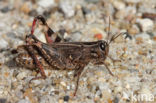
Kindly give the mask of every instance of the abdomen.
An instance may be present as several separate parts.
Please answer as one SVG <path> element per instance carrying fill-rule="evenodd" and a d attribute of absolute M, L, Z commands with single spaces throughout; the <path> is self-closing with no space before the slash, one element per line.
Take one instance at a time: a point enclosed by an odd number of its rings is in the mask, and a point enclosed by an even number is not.
<path fill-rule="evenodd" d="M 34 69 L 36 66 L 34 61 L 31 56 L 27 53 L 19 53 L 14 59 L 17 65 L 20 66 L 25 67 L 30 69 Z M 45 58 L 40 57 L 42 56 L 37 55 L 36 56 L 38 60 L 44 68 L 48 68 L 46 67 L 50 68 L 49 67 L 48 63 L 43 59 Z"/>

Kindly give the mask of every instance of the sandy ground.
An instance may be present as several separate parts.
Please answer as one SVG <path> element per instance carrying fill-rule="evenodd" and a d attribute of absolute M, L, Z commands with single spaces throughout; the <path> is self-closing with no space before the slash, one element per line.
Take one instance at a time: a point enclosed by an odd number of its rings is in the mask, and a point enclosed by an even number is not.
<path fill-rule="evenodd" d="M 152 103 L 156 102 L 156 1 L 154 0 L 102 0 L 0 0 L 0 103 L 134 103 L 132 102 L 141 103 Z M 76 79 L 73 76 L 73 71 L 61 71 L 50 69 L 45 69 L 47 77 L 45 80 L 35 80 L 30 83 L 28 82 L 36 76 L 39 76 L 35 70 L 30 70 L 24 67 L 19 67 L 15 65 L 13 59 L 16 55 L 12 54 L 10 50 L 16 49 L 16 47 L 25 43 L 25 36 L 30 33 L 33 18 L 38 15 L 43 15 L 46 19 L 49 26 L 55 31 L 66 30 L 64 38 L 70 41 L 89 41 L 106 40 L 109 23 L 109 16 L 111 22 L 110 35 L 122 32 L 127 32 L 127 35 L 123 35 L 119 37 L 110 45 L 109 55 L 115 59 L 121 60 L 120 61 L 113 63 L 109 58 L 105 61 L 115 76 L 110 75 L 104 65 L 97 65 L 90 64 L 86 66 L 81 76 L 79 84 L 79 88 L 75 97 L 72 96 L 75 88 Z M 35 34 L 42 42 L 46 42 L 40 25 L 35 31 Z"/>

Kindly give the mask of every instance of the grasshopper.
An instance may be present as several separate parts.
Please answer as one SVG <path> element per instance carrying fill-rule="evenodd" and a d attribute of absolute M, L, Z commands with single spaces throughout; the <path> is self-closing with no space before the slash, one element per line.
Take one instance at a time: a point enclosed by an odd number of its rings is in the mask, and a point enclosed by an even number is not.
<path fill-rule="evenodd" d="M 74 92 L 74 96 L 75 96 L 78 89 L 79 81 L 80 76 L 85 66 L 89 64 L 90 62 L 94 64 L 95 65 L 105 65 L 110 74 L 113 76 L 113 74 L 109 69 L 105 62 L 105 59 L 110 56 L 108 56 L 109 50 L 109 44 L 122 34 L 114 35 L 111 37 L 110 41 L 106 41 L 102 40 L 91 42 L 61 42 L 61 38 L 50 28 L 46 22 L 46 21 L 43 16 L 39 15 L 40 16 L 35 17 L 32 25 L 32 29 L 30 34 L 26 36 L 25 43 L 27 44 L 18 46 L 17 49 L 18 55 L 14 58 L 17 64 L 31 69 L 38 68 L 39 71 L 41 75 L 40 77 L 33 78 L 32 80 L 43 78 L 44 80 L 46 77 L 44 70 L 44 68 L 51 68 L 61 70 L 74 70 L 74 77 L 77 77 L 76 83 L 76 87 Z M 37 39 L 34 34 L 35 26 L 37 21 L 41 21 L 42 25 L 46 27 L 46 32 L 44 32 L 47 43 L 44 43 Z M 52 41 L 51 36 L 55 37 Z"/>

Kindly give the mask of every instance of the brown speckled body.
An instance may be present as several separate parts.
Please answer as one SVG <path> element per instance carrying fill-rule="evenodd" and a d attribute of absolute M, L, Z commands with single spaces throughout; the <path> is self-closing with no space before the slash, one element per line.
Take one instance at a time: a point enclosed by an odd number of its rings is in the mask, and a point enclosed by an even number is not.
<path fill-rule="evenodd" d="M 59 69 L 64 69 L 71 70 L 76 69 L 80 66 L 78 65 L 86 65 L 90 62 L 92 62 L 94 64 L 102 64 L 106 58 L 106 57 L 108 54 L 109 49 L 108 45 L 105 41 L 99 40 L 101 41 L 91 42 L 71 42 L 59 43 L 47 44 L 40 42 L 39 43 L 35 45 L 40 49 L 40 53 L 36 50 L 34 50 L 35 54 L 37 57 L 37 58 L 44 68 Z M 20 49 L 19 53 L 15 59 L 15 60 L 18 65 L 26 67 L 31 69 L 35 68 L 35 64 L 32 58 L 28 52 L 27 51 L 25 47 L 23 47 L 18 48 Z M 23 50 L 21 51 L 26 51 L 20 53 L 21 49 L 22 48 Z M 101 48 L 102 44 L 104 48 Z"/>
<path fill-rule="evenodd" d="M 22 66 L 30 69 L 34 69 L 36 67 L 34 61 L 31 56 L 27 53 L 20 53 L 20 55 L 19 53 L 17 57 L 16 55 L 15 61 L 18 66 Z M 40 56 L 36 54 L 37 58 L 41 64 L 42 64 L 44 68 L 50 68 L 50 67 L 44 59 Z"/>

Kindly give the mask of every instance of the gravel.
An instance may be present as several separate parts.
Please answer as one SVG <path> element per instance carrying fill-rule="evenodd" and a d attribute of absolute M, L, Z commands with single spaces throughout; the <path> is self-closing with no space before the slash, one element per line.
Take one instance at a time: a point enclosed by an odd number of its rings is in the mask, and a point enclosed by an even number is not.
<path fill-rule="evenodd" d="M 144 102 L 156 102 L 156 19 L 153 19 L 156 14 L 156 1 L 154 0 L 146 1 L 148 0 L 122 0 L 118 1 L 100 0 L 79 0 L 75 1 L 71 0 L 18 0 L 18 2 L 0 0 L 0 21 L 1 19 L 0 28 L 0 103 L 73 103 L 121 103 Z M 47 76 L 46 80 L 35 80 L 29 83 L 29 81 L 36 76 L 41 76 L 35 70 L 31 70 L 27 68 L 14 65 L 15 63 L 13 59 L 16 55 L 10 52 L 18 47 L 17 46 L 24 44 L 25 36 L 30 33 L 30 30 L 34 16 L 39 15 L 44 15 L 47 20 L 48 25 L 55 31 L 59 31 L 64 30 L 64 38 L 69 41 L 96 41 L 102 39 L 107 41 L 107 35 L 109 28 L 109 17 L 110 19 L 110 35 L 116 34 L 125 31 L 128 33 L 117 38 L 114 42 L 110 44 L 110 48 L 109 55 L 115 59 L 121 60 L 113 63 L 110 58 L 106 58 L 106 63 L 115 76 L 111 76 L 104 65 L 97 65 L 89 64 L 82 73 L 79 84 L 79 88 L 75 97 L 73 97 L 76 81 L 76 80 L 73 76 L 74 71 L 61 71 L 44 68 Z M 41 27 L 37 27 L 35 34 L 40 41 L 46 42 Z M 146 14 L 146 18 L 144 18 L 143 14 Z M 9 65 L 10 62 L 13 65 Z"/>

